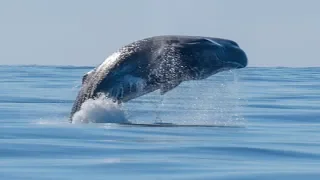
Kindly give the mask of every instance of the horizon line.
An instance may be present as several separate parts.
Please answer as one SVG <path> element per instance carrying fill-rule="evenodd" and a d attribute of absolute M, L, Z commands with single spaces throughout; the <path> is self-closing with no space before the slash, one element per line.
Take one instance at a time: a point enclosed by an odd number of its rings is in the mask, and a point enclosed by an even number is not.
<path fill-rule="evenodd" d="M 99 66 L 97 65 L 81 65 L 63 64 L 0 64 L 0 66 L 23 66 L 28 67 L 26 66 L 32 67 L 30 66 L 47 67 L 55 67 L 53 66 L 60 67 L 80 67 L 85 68 L 83 67 L 89 68 L 93 68 Z M 244 68 L 320 68 L 320 64 L 319 66 L 286 66 L 280 65 L 282 66 L 248 66 Z"/>

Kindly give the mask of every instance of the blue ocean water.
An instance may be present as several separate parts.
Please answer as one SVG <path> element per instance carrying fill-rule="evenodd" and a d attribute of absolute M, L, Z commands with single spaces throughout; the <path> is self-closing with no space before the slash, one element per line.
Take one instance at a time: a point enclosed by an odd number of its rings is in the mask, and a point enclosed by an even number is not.
<path fill-rule="evenodd" d="M 93 67 L 51 66 L 0 66 L 0 121 L 1 125 L 0 136 L 0 179 L 31 179 L 35 180 L 50 179 L 153 179 L 297 179 L 320 179 L 320 68 L 255 68 L 251 67 L 239 70 L 219 73 L 205 80 L 185 82 L 164 96 L 160 96 L 158 91 L 136 99 L 120 107 L 115 106 L 103 100 L 88 103 L 81 111 L 82 117 L 89 118 L 91 122 L 98 118 L 106 123 L 69 123 L 68 118 L 72 104 L 80 87 L 82 75 Z M 125 125 L 113 123 L 124 119 L 136 125 Z M 158 126 L 147 126 L 151 124 L 163 124 Z M 166 126 L 167 122 L 175 126 Z"/>

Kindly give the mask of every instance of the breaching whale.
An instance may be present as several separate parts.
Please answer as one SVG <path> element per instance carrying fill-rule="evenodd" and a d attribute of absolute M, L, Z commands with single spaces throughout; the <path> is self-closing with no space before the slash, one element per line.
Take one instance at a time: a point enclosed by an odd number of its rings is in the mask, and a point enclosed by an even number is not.
<path fill-rule="evenodd" d="M 245 52 L 241 49 L 237 43 L 231 40 L 219 38 L 196 36 L 183 36 L 167 35 L 165 36 L 155 36 L 136 41 L 124 46 L 109 56 L 105 61 L 95 68 L 84 75 L 82 79 L 82 85 L 73 105 L 70 116 L 70 122 L 75 113 L 80 110 L 81 106 L 86 100 L 95 98 L 102 93 L 107 97 L 118 103 L 126 102 L 130 100 L 159 89 L 162 95 L 178 86 L 181 82 L 191 80 L 201 80 L 219 72 L 232 69 L 243 68 L 247 66 L 247 57 Z"/>

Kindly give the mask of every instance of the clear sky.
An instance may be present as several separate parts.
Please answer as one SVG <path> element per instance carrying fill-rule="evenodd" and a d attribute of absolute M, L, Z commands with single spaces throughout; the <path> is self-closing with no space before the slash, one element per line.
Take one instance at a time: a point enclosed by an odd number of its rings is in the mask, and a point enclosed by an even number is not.
<path fill-rule="evenodd" d="M 98 65 L 111 53 L 120 47 L 135 40 L 151 36 L 169 34 L 194 35 L 220 37 L 235 40 L 247 53 L 249 60 L 249 66 L 320 66 L 320 1 L 316 0 L 85 0 L 0 0 L 0 64 L 32 64 L 55 65 Z"/>

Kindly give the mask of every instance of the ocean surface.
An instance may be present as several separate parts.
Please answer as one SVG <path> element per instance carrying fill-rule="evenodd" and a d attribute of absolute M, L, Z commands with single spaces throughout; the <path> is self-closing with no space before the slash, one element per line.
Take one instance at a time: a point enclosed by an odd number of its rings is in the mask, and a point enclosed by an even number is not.
<path fill-rule="evenodd" d="M 175 89 L 162 96 L 156 91 L 121 106 L 116 105 L 103 98 L 88 102 L 83 107 L 75 123 L 69 123 L 68 118 L 73 103 L 81 84 L 82 75 L 94 67 L 50 66 L 0 66 L 0 180 L 28 179 L 37 180 L 75 180 L 135 179 L 143 180 L 156 179 L 175 179 L 179 180 L 194 179 L 280 179 L 301 180 L 320 179 L 320 68 L 250 68 L 219 73 L 205 80 L 184 82 Z"/>

